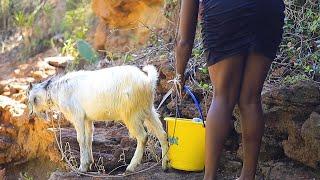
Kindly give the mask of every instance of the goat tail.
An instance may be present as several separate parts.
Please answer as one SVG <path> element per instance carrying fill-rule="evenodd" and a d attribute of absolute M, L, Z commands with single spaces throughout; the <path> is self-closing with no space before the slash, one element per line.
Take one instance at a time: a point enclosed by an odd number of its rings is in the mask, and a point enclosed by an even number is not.
<path fill-rule="evenodd" d="M 158 73 L 156 67 L 152 65 L 148 65 L 144 67 L 143 66 L 143 71 L 144 71 L 148 74 L 148 78 L 149 78 L 152 84 L 154 89 L 156 88 L 156 86 L 158 78 Z"/>

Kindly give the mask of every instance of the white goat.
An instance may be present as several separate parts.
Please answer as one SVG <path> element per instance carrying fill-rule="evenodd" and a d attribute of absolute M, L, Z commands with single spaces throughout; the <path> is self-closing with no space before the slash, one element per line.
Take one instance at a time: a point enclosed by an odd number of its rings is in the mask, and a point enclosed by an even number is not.
<path fill-rule="evenodd" d="M 87 171 L 93 161 L 92 149 L 93 129 L 93 121 L 105 121 L 109 120 L 122 121 L 128 129 L 131 136 L 137 139 L 137 147 L 133 157 L 129 165 L 126 170 L 132 172 L 141 161 L 147 140 L 147 135 L 144 126 L 157 137 L 160 142 L 162 150 L 162 168 L 167 169 L 168 159 L 166 155 L 168 148 L 166 133 L 163 128 L 153 104 L 156 85 L 158 74 L 155 66 L 144 66 L 143 70 L 148 74 L 143 72 L 138 68 L 134 66 L 119 66 L 93 71 L 84 71 L 72 72 L 60 77 L 56 77 L 49 79 L 30 88 L 28 97 L 30 105 L 31 111 L 39 115 L 44 112 L 50 110 L 57 110 L 63 113 L 66 118 L 74 125 L 77 133 L 77 138 L 80 148 L 80 165 L 79 170 L 83 172 Z"/>

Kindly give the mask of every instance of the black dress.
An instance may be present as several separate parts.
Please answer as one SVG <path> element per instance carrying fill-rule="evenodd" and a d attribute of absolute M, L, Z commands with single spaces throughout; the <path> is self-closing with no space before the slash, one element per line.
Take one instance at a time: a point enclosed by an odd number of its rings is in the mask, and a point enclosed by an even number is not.
<path fill-rule="evenodd" d="M 279 45 L 282 39 L 284 19 L 284 12 L 285 6 L 283 0 L 203 0 L 202 5 L 203 9 L 202 13 L 202 30 L 203 42 L 207 57 L 207 65 L 210 66 L 230 56 L 243 53 L 258 52 L 265 56 L 271 60 L 275 58 Z"/>

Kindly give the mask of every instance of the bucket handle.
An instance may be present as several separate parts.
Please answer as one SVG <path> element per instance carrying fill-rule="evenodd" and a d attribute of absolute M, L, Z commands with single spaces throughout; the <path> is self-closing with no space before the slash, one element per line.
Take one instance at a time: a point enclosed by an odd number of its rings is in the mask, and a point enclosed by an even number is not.
<path fill-rule="evenodd" d="M 194 102 L 195 105 L 200 115 L 200 119 L 202 120 L 203 126 L 204 128 L 205 126 L 204 119 L 201 107 L 198 100 L 197 99 L 191 90 L 188 86 L 184 86 L 184 89 L 187 94 L 191 97 Z"/>

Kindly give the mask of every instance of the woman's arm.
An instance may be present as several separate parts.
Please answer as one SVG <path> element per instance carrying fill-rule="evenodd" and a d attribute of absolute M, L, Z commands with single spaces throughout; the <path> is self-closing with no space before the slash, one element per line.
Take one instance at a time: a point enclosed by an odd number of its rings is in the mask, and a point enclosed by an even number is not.
<path fill-rule="evenodd" d="M 176 64 L 175 63 L 176 70 L 176 74 L 180 76 L 182 79 L 182 83 L 184 83 L 184 74 L 187 63 L 191 55 L 192 50 L 193 46 L 196 29 L 198 15 L 199 5 L 199 0 L 181 0 L 180 19 L 177 39 L 175 52 Z"/>

